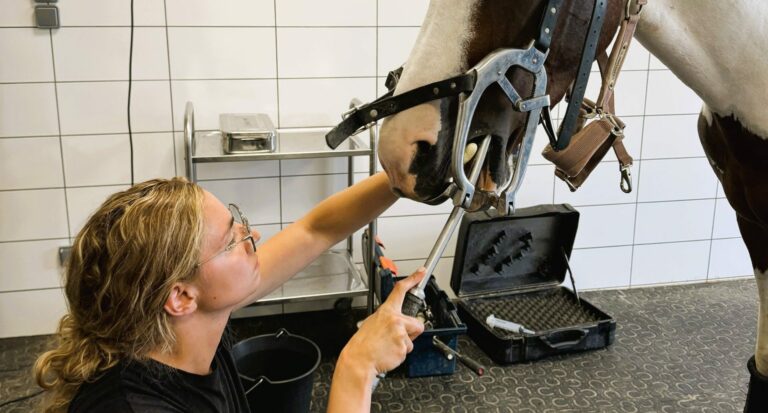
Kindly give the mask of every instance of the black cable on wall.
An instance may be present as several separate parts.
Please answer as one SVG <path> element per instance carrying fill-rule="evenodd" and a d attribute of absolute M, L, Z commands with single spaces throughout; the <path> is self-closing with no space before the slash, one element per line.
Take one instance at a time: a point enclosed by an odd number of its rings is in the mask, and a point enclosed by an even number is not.
<path fill-rule="evenodd" d="M 129 137 L 130 153 L 131 186 L 134 186 L 134 153 L 131 120 L 131 108 L 132 64 L 134 33 L 134 1 L 130 0 L 130 42 L 129 51 L 128 84 L 127 111 L 127 120 Z"/>

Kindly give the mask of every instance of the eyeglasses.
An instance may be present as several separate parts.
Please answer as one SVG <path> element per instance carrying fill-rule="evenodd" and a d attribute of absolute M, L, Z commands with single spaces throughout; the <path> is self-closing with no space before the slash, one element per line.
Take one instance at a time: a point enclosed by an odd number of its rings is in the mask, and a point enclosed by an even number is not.
<path fill-rule="evenodd" d="M 198 263 L 196 267 L 199 267 L 224 253 L 232 250 L 239 244 L 248 240 L 249 240 L 255 253 L 256 249 L 256 241 L 253 236 L 247 219 L 240 210 L 236 204 L 229 204 L 229 209 L 232 214 L 233 219 L 236 224 L 239 224 L 246 234 L 242 239 L 233 239 L 223 250 L 204 260 Z"/>

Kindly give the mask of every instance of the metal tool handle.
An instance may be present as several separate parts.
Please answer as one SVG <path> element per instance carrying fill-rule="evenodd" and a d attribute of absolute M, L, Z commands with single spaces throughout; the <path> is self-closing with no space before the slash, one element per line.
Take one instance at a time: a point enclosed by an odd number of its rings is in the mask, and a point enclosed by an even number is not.
<path fill-rule="evenodd" d="M 411 289 L 406 295 L 403 303 L 402 312 L 404 315 L 415 316 L 423 306 L 424 297 L 424 290 L 435 268 L 451 237 L 466 211 L 460 205 L 456 205 L 452 210 L 447 221 L 429 255 L 425 264 L 426 271 L 426 275 L 419 284 Z M 483 165 L 490 144 L 491 136 L 487 134 L 476 153 L 470 176 L 471 183 L 474 185 L 476 183 Z"/>

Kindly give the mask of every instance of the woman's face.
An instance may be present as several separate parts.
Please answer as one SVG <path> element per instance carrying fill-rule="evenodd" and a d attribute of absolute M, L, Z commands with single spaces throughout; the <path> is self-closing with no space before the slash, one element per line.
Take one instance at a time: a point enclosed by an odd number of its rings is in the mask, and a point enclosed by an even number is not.
<path fill-rule="evenodd" d="M 203 204 L 205 233 L 200 258 L 201 265 L 198 276 L 193 283 L 199 288 L 198 309 L 204 311 L 230 310 L 246 299 L 259 283 L 260 273 L 258 254 L 250 241 L 239 242 L 229 251 L 224 251 L 230 243 L 242 240 L 247 235 L 244 226 L 234 222 L 232 212 L 210 192 L 205 191 Z M 253 229 L 252 234 L 256 241 L 260 239 L 260 234 Z"/>

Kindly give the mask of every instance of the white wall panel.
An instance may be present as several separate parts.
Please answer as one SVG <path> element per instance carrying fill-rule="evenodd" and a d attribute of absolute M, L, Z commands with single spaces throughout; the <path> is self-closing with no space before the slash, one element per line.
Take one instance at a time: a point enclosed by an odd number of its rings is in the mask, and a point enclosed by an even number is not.
<path fill-rule="evenodd" d="M 53 81 L 53 71 L 51 47 L 51 37 L 48 31 L 42 30 L 34 31 L 22 28 L 2 28 L 0 32 L 0 56 L 4 56 L 0 61 L 0 82 L 48 82 Z M 3 5 L 3 14 L 5 14 L 10 2 L 6 1 Z"/>
<path fill-rule="evenodd" d="M 61 288 L 4 293 L 0 293 L 0 338 L 49 334 L 55 331 L 61 318 L 66 312 L 66 303 Z"/>
<path fill-rule="evenodd" d="M 58 137 L 42 137 L 40 138 L 14 138 L 0 139 L 0 190 L 61 187 L 63 183 L 61 152 Z"/>
<path fill-rule="evenodd" d="M 62 137 L 62 149 L 64 161 L 64 167 L 67 184 L 71 186 L 88 186 L 126 184 L 130 183 L 130 147 L 128 135 L 118 134 L 114 135 L 100 135 L 68 136 Z"/>
<path fill-rule="evenodd" d="M 660 115 L 658 116 L 646 116 L 643 137 L 642 159 L 650 159 L 692 157 L 704 157 L 705 155 L 698 136 L 697 127 L 698 115 Z"/>
<path fill-rule="evenodd" d="M 633 286 L 651 284 L 681 282 L 707 279 L 708 255 L 711 241 L 690 242 L 641 245 L 635 245 L 634 250 L 631 282 Z"/>
<path fill-rule="evenodd" d="M 6 1 L 3 5 L 3 13 L 0 13 L 0 27 L 10 26 L 17 27 L 34 27 L 35 23 L 34 12 L 34 8 L 35 4 L 33 2 L 19 1 Z"/>
<path fill-rule="evenodd" d="M 602 204 L 634 203 L 637 199 L 638 171 L 640 162 L 635 162 L 631 170 L 631 177 L 633 192 L 625 193 L 620 189 L 621 175 L 618 162 L 610 159 L 602 162 L 595 168 L 581 187 L 575 192 L 571 192 L 567 184 L 558 178 L 555 182 L 555 203 L 570 203 L 575 206 Z"/>
<path fill-rule="evenodd" d="M 64 190 L 60 189 L 46 189 L 40 190 L 0 191 L 0 242 L 11 241 L 26 241 L 40 239 L 64 238 L 68 236 L 67 229 L 67 221 Z"/>
<path fill-rule="evenodd" d="M 634 231 L 635 205 L 631 204 L 583 207 L 577 208 L 580 214 L 579 225 L 575 241 L 575 248 L 586 248 L 625 245 L 631 245 Z"/>
<path fill-rule="evenodd" d="M 712 235 L 713 238 L 720 238 L 741 237 L 736 218 L 736 213 L 725 198 L 718 198 L 716 201 L 716 205 L 714 221 L 714 227 Z"/>
<path fill-rule="evenodd" d="M 201 182 L 201 186 L 212 193 L 225 205 L 235 203 L 248 218 L 251 224 L 275 224 L 280 222 L 280 207 L 279 180 L 275 178 L 263 178 L 261 179 L 244 179 Z"/>
<path fill-rule="evenodd" d="M 276 77 L 275 32 L 273 28 L 189 27 L 168 28 L 171 76 L 175 79 L 217 79 L 246 78 L 272 78 Z"/>
<path fill-rule="evenodd" d="M 88 219 L 107 198 L 114 193 L 128 189 L 128 185 L 116 185 L 112 186 L 80 187 L 69 188 L 66 190 L 67 202 L 70 226 L 70 237 L 75 237 L 86 223 Z"/>
<path fill-rule="evenodd" d="M 326 198 L 344 188 L 347 184 L 347 174 L 335 174 L 333 175 L 323 175 L 303 176 L 283 177 L 281 181 L 281 186 L 282 222 L 292 222 L 297 220 L 306 214 L 312 207 Z M 344 214 L 344 211 L 338 211 L 339 214 Z"/>
<path fill-rule="evenodd" d="M 277 26 L 374 26 L 376 22 L 376 0 L 325 0 L 321 2 L 313 0 L 282 0 L 275 3 L 276 7 L 276 20 Z"/>
<path fill-rule="evenodd" d="M 62 27 L 73 26 L 130 26 L 130 2 L 119 2 L 95 0 L 67 0 L 67 2 L 59 5 L 64 16 L 62 20 Z M 156 26 L 165 24 L 163 3 L 155 0 L 134 0 L 134 22 L 136 26 Z"/>
<path fill-rule="evenodd" d="M 701 108 L 701 99 L 690 89 L 681 82 L 671 71 L 664 70 L 662 71 L 648 71 L 648 93 L 646 105 L 646 115 L 673 114 L 694 114 L 699 112 Z"/>
<path fill-rule="evenodd" d="M 280 109 L 279 126 L 284 128 L 297 127 L 334 126 L 342 120 L 341 114 L 348 110 L 351 99 L 355 97 L 364 102 L 373 101 L 375 89 L 375 78 L 370 78 L 334 79 L 287 79 L 279 81 Z"/>
<path fill-rule="evenodd" d="M 389 72 L 398 68 L 404 64 L 408 58 L 409 54 L 415 43 L 419 30 L 417 27 L 383 27 L 378 30 L 378 60 L 377 75 L 386 77 Z"/>
<path fill-rule="evenodd" d="M 647 160 L 643 161 L 639 169 L 639 173 L 638 202 L 644 202 L 694 199 L 715 198 L 717 180 L 706 158 L 691 158 L 689 159 Z"/>
<path fill-rule="evenodd" d="M 414 26 L 419 27 L 424 19 L 429 4 L 429 0 L 387 0 L 385 1 L 378 1 L 378 24 L 381 26 Z"/>
<path fill-rule="evenodd" d="M 206 180 L 257 177 L 275 177 L 280 175 L 279 165 L 279 161 L 254 161 L 215 163 L 196 163 L 197 180 Z"/>
<path fill-rule="evenodd" d="M 11 137 L 43 135 L 57 135 L 59 131 L 57 116 L 57 104 L 55 87 L 53 83 L 36 83 L 34 84 L 0 84 L 0 137 Z"/>
<path fill-rule="evenodd" d="M 61 286 L 63 270 L 59 265 L 58 254 L 58 247 L 69 245 L 69 239 L 64 239 L 22 242 L 8 242 L 0 243 L 0 262 L 3 262 L 3 270 L 0 274 L 0 292 L 48 288 L 56 288 Z"/>
<path fill-rule="evenodd" d="M 273 26 L 275 22 L 274 0 L 220 0 L 213 2 L 209 0 L 166 0 L 167 24 L 171 26 Z"/>
<path fill-rule="evenodd" d="M 580 249 L 575 249 L 571 254 L 570 265 L 573 272 L 577 290 L 626 287 L 630 286 L 630 278 L 632 259 L 632 246 L 625 246 L 621 247 L 615 247 Z M 566 278 L 565 284 L 570 286 L 570 280 Z"/>
<path fill-rule="evenodd" d="M 387 256 L 393 260 L 400 260 L 421 259 L 426 260 L 438 236 L 448 217 L 447 215 L 406 216 L 400 217 L 387 217 L 378 219 L 378 229 L 380 237 L 387 247 Z M 447 245 L 443 257 L 452 257 L 455 253 L 457 233 L 453 235 Z"/>
<path fill-rule="evenodd" d="M 712 248 L 710 256 L 708 279 L 744 276 L 754 276 L 754 269 L 748 251 L 742 239 L 738 238 L 730 239 L 718 239 L 712 240 Z"/>
<path fill-rule="evenodd" d="M 139 133 L 133 134 L 134 166 L 134 182 L 140 182 L 154 178 L 170 178 L 176 175 L 174 169 L 174 145 L 172 133 Z"/>
<path fill-rule="evenodd" d="M 715 201 L 712 199 L 692 201 L 649 203 L 642 203 L 637 205 L 637 215 L 635 235 L 635 243 L 640 244 L 709 239 L 712 231 L 712 223 Z"/>
<path fill-rule="evenodd" d="M 375 76 L 376 72 L 375 58 L 376 54 L 375 48 L 376 28 L 277 28 L 278 62 L 278 75 L 283 78 Z"/>
<path fill-rule="evenodd" d="M 53 37 L 57 81 L 128 80 L 128 70 L 130 43 L 130 29 L 126 27 L 77 27 L 77 28 L 60 28 Z M 133 49 L 132 76 L 134 80 L 147 79 L 168 79 L 168 57 L 166 47 L 166 28 L 155 27 L 149 28 L 135 28 Z"/>
<path fill-rule="evenodd" d="M 112 82 L 58 83 L 58 100 L 62 134 L 68 135 L 75 134 L 128 133 L 127 114 L 128 81 Z M 132 132 L 159 132 L 171 130 L 170 107 L 170 99 L 168 81 L 133 81 L 132 86 L 131 110 Z"/>
<path fill-rule="evenodd" d="M 276 80 L 183 80 L 179 81 L 172 81 L 174 117 L 174 130 L 182 131 L 186 102 L 193 101 L 195 124 L 196 130 L 219 130 L 219 115 L 223 113 L 266 113 L 275 123 L 278 118 Z"/>

